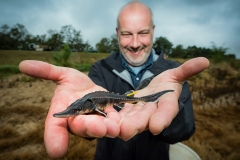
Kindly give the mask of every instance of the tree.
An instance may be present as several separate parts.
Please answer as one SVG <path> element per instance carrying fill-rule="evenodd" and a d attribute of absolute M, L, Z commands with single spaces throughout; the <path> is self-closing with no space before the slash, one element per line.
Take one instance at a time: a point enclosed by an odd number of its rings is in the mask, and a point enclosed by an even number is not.
<path fill-rule="evenodd" d="M 47 41 L 47 44 L 54 50 L 60 50 L 63 44 L 64 44 L 63 40 L 64 42 L 64 37 L 59 33 L 55 30 L 48 30 L 49 37 Z"/>
<path fill-rule="evenodd" d="M 172 52 L 172 48 L 173 44 L 169 41 L 168 40 L 166 37 L 158 37 L 160 38 L 156 38 L 154 43 L 153 46 L 155 49 L 163 51 L 164 53 L 168 55 Z"/>
<path fill-rule="evenodd" d="M 110 41 L 108 38 L 105 37 L 101 39 L 99 43 L 96 44 L 96 49 L 97 49 L 99 53 L 110 53 L 111 52 Z"/>
<path fill-rule="evenodd" d="M 93 50 L 93 48 L 89 43 L 87 40 L 83 45 L 84 46 L 84 50 L 83 48 L 84 52 L 88 52 L 89 50 Z"/>
<path fill-rule="evenodd" d="M 189 46 L 186 50 L 186 54 L 181 58 L 189 58 L 198 57 L 199 55 L 200 53 L 201 55 L 201 49 L 195 46 Z"/>
<path fill-rule="evenodd" d="M 25 25 L 20 24 L 16 24 L 10 31 L 10 37 L 12 38 L 12 42 L 14 45 L 14 49 L 18 49 L 20 47 L 24 48 L 28 48 L 28 44 L 25 42 L 25 38 L 28 34 L 28 33 L 27 29 L 23 26 Z"/>
<path fill-rule="evenodd" d="M 23 25 L 19 24 L 14 25 L 13 29 L 12 27 L 11 29 L 8 25 L 4 24 L 1 28 L 0 39 L 1 44 L 0 48 L 3 49 L 15 49 L 24 48 L 24 49 L 28 48 L 28 45 L 26 41 L 25 40 L 26 36 L 28 35 L 28 31 L 27 30 Z"/>
<path fill-rule="evenodd" d="M 72 48 L 73 50 L 73 48 L 78 50 L 79 51 L 83 51 L 85 47 L 85 46 L 82 39 L 81 32 L 76 30 L 70 25 L 66 25 L 62 27 L 60 33 L 64 38 L 65 43 L 68 43 L 70 48 Z"/>
<path fill-rule="evenodd" d="M 119 49 L 118 39 L 116 34 L 113 34 L 110 39 L 110 52 L 117 52 Z"/>
<path fill-rule="evenodd" d="M 225 55 L 228 49 L 228 48 L 221 47 L 217 47 L 213 41 L 212 43 L 212 50 L 211 48 L 212 52 L 211 57 L 214 61 L 215 62 L 220 62 L 226 60 L 227 56 Z"/>
<path fill-rule="evenodd" d="M 10 47 L 12 39 L 11 40 L 10 33 L 10 28 L 7 24 L 3 24 L 5 25 L 2 25 L 1 29 L 0 38 L 0 42 L 1 46 L 0 44 L 0 49 L 11 49 Z"/>
<path fill-rule="evenodd" d="M 186 51 L 183 47 L 182 45 L 177 45 L 176 47 L 172 49 L 172 54 L 171 52 L 170 57 L 175 58 L 181 58 L 185 56 L 186 55 Z"/>
<path fill-rule="evenodd" d="M 69 59 L 71 54 L 71 50 L 68 44 L 65 44 L 63 49 L 62 49 L 60 53 L 57 53 L 57 52 L 53 54 L 52 58 L 54 59 L 57 64 L 58 65 L 66 67 L 70 67 L 70 64 Z"/>
<path fill-rule="evenodd" d="M 181 58 L 190 58 L 201 57 L 199 56 L 209 58 L 211 54 L 212 51 L 210 49 L 198 47 L 196 46 L 189 46 L 186 50 L 186 55 L 183 57 Z"/>

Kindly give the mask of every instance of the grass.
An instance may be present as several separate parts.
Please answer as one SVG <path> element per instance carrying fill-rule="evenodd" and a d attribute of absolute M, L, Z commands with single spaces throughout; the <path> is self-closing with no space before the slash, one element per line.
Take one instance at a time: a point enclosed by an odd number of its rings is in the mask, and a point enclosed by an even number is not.
<path fill-rule="evenodd" d="M 52 55 L 55 53 L 51 51 L 46 51 L 42 52 L 32 51 L 4 50 L 0 50 L 0 78 L 3 78 L 20 72 L 18 68 L 18 66 L 22 60 L 37 60 L 47 62 L 53 64 L 55 64 L 54 60 L 52 59 Z M 84 72 L 89 70 L 94 62 L 95 62 L 100 59 L 102 59 L 108 56 L 110 54 L 104 53 L 89 53 L 77 52 L 73 52 L 70 57 L 69 61 L 72 63 L 72 67 Z"/>
<path fill-rule="evenodd" d="M 52 52 L 43 52 L 31 51 L 27 51 L 9 50 L 0 50 L 0 65 L 13 65 L 17 66 L 21 61 L 26 60 L 39 60 L 51 63 L 52 62 L 51 60 Z"/>
<path fill-rule="evenodd" d="M 4 77 L 19 73 L 20 73 L 20 71 L 18 67 L 19 66 L 11 65 L 1 65 L 0 68 L 0 77 Z"/>
<path fill-rule="evenodd" d="M 19 65 L 20 62 L 24 60 L 38 60 L 46 62 L 51 63 L 53 64 L 54 62 L 52 58 L 53 51 L 45 51 L 43 52 L 31 51 L 5 50 L 0 50 L 0 66 L 3 65 L 15 65 L 15 66 Z M 72 62 L 79 63 L 83 63 L 91 64 L 95 62 L 97 60 L 102 59 L 108 56 L 110 54 L 104 53 L 88 53 L 78 52 L 74 52 L 71 54 L 70 61 Z"/>

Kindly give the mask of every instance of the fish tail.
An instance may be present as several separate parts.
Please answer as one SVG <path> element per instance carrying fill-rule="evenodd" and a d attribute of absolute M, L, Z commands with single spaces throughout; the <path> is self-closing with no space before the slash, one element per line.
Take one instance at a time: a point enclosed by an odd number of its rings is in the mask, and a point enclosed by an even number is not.
<path fill-rule="evenodd" d="M 175 91 L 173 90 L 163 90 L 165 91 L 158 92 L 147 96 L 141 97 L 140 98 L 146 102 L 154 102 L 158 101 L 159 97 L 166 93 Z"/>

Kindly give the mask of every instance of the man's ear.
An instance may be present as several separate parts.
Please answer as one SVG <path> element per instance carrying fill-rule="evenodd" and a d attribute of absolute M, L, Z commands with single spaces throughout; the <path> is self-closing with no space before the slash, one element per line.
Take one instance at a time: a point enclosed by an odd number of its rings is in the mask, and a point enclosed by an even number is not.
<path fill-rule="evenodd" d="M 153 25 L 153 34 L 154 36 L 155 25 Z"/>
<path fill-rule="evenodd" d="M 119 43 L 119 38 L 120 36 L 118 31 L 119 31 L 117 27 L 116 30 L 116 35 Z"/>

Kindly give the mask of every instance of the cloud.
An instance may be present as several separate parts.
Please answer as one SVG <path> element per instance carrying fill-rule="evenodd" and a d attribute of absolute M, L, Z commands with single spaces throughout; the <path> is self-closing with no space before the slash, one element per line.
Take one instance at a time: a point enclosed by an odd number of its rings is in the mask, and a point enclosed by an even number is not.
<path fill-rule="evenodd" d="M 240 57 L 240 51 L 238 46 L 235 42 L 239 42 L 240 38 L 239 25 L 240 27 L 239 15 L 240 11 L 235 7 L 235 3 L 231 3 L 231 1 L 200 1 L 190 1 L 187 0 L 183 1 L 162 1 L 155 4 L 153 8 L 155 22 L 156 26 L 155 35 L 156 37 L 163 36 L 167 37 L 175 46 L 182 43 L 184 47 L 195 45 L 201 47 L 211 47 L 212 44 L 209 42 L 214 42 L 218 47 L 222 46 L 228 48 L 230 53 L 235 53 L 239 59 Z"/>
<path fill-rule="evenodd" d="M 200 1 L 184 0 L 180 1 L 176 0 L 169 1 L 165 0 L 160 1 L 152 0 L 141 0 L 151 8 L 154 14 L 154 21 L 156 26 L 155 31 L 155 38 L 162 36 L 167 37 L 175 46 L 181 44 L 185 47 L 195 45 L 199 47 L 211 47 L 211 42 L 215 42 L 216 46 L 229 48 L 228 52 L 236 54 L 239 59 L 240 57 L 240 49 L 239 45 L 240 39 L 240 9 L 239 11 L 240 1 L 236 0 L 210 0 L 212 1 L 204 0 Z M 77 30 L 81 31 L 84 41 L 88 41 L 93 46 L 104 37 L 109 37 L 115 33 L 117 15 L 121 7 L 130 0 L 115 1 L 109 0 L 94 1 L 76 0 L 67 1 L 61 0 L 43 0 L 39 1 L 23 0 L 12 0 L 10 1 L 0 1 L 0 25 L 6 24 L 12 26 L 18 23 L 22 24 L 26 27 L 28 31 L 34 35 L 40 34 L 38 35 L 47 34 L 48 29 L 56 30 L 60 30 L 62 26 L 71 25 Z"/>

